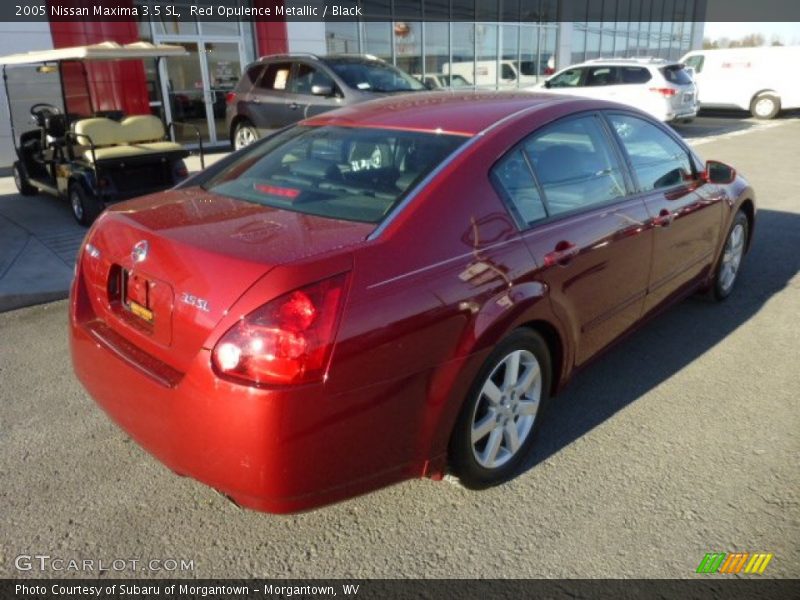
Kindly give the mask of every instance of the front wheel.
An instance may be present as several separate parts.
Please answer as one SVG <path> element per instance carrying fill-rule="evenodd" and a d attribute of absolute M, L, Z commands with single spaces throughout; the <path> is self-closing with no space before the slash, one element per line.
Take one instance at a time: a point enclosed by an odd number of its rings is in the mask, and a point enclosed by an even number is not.
<path fill-rule="evenodd" d="M 69 199 L 73 215 L 80 225 L 89 226 L 103 210 L 103 204 L 95 195 L 87 192 L 80 183 L 73 183 L 69 189 Z"/>
<path fill-rule="evenodd" d="M 551 375 L 551 360 L 547 345 L 538 333 L 524 328 L 514 332 L 496 347 L 479 371 L 459 416 L 450 442 L 449 455 L 451 468 L 464 486 L 473 489 L 481 489 L 501 483 L 518 474 L 531 452 L 544 403 L 549 395 Z"/>
<path fill-rule="evenodd" d="M 743 212 L 739 211 L 736 215 L 727 237 L 721 258 L 715 274 L 712 292 L 715 299 L 719 301 L 723 300 L 731 294 L 739 272 L 747 244 L 749 232 L 749 223 Z"/>
<path fill-rule="evenodd" d="M 240 121 L 234 129 L 233 142 L 234 149 L 238 150 L 250 145 L 258 140 L 258 131 L 253 125 L 246 121 Z"/>

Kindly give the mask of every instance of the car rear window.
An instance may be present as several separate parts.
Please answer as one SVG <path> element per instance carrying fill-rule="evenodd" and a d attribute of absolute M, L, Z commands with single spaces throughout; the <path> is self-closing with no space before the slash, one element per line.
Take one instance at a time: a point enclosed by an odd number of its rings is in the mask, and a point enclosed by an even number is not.
<path fill-rule="evenodd" d="M 685 70 L 682 65 L 669 65 L 671 66 L 664 67 L 660 69 L 666 80 L 671 83 L 681 85 L 691 84 L 692 80 L 688 73 Z"/>
<path fill-rule="evenodd" d="M 254 146 L 203 186 L 210 191 L 249 202 L 326 217 L 363 222 L 377 223 L 421 180 L 469 138 L 463 136 L 371 128 L 295 126 Z"/>

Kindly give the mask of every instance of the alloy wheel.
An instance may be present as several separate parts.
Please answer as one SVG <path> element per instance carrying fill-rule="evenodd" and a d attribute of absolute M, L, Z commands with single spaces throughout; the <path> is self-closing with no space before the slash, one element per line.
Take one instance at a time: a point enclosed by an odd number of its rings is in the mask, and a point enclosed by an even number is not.
<path fill-rule="evenodd" d="M 238 150 L 247 146 L 256 141 L 256 137 L 254 132 L 250 126 L 239 126 L 236 131 L 234 143 L 235 149 Z"/>
<path fill-rule="evenodd" d="M 539 363 L 533 353 L 524 349 L 514 351 L 505 356 L 492 371 L 482 386 L 472 415 L 471 438 L 473 455 L 478 464 L 487 469 L 497 469 L 513 458 L 531 434 L 541 400 L 542 388 L 542 375 Z"/>
<path fill-rule="evenodd" d="M 79 222 L 81 222 L 83 218 L 84 214 L 84 209 L 80 195 L 75 189 L 70 191 L 70 201 L 71 205 L 74 215 Z"/>
<path fill-rule="evenodd" d="M 775 107 L 775 103 L 771 98 L 765 97 L 757 100 L 755 106 L 755 111 L 758 116 L 762 117 L 766 117 L 770 115 L 774 111 Z"/>
<path fill-rule="evenodd" d="M 744 226 L 740 223 L 736 223 L 731 232 L 726 243 L 723 253 L 720 277 L 720 286 L 723 292 L 729 291 L 732 287 L 736 279 L 743 254 L 745 239 L 745 231 Z"/>

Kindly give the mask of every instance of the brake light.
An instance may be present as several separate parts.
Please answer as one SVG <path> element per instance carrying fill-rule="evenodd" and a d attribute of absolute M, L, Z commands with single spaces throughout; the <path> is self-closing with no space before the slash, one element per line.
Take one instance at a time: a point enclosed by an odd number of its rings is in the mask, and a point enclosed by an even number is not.
<path fill-rule="evenodd" d="M 226 104 L 231 104 L 236 101 L 237 93 L 232 91 L 226 94 L 225 98 Z"/>
<path fill-rule="evenodd" d="M 322 380 L 328 363 L 343 302 L 346 275 L 342 274 L 287 293 L 273 300 L 243 318 L 222 336 L 213 350 L 212 361 L 214 368 L 222 375 L 250 384 L 300 384 Z"/>
<path fill-rule="evenodd" d="M 649 87 L 650 91 L 658 93 L 664 97 L 670 97 L 674 96 L 678 93 L 676 89 L 670 88 L 650 88 Z"/>

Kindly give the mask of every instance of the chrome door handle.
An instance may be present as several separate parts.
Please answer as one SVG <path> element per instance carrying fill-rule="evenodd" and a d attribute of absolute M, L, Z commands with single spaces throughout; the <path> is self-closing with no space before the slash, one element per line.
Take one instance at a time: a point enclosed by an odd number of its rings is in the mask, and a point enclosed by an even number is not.
<path fill-rule="evenodd" d="M 560 241 L 556 246 L 554 250 L 548 253 L 544 257 L 545 266 L 552 266 L 556 265 L 565 266 L 569 264 L 574 257 L 578 255 L 580 249 L 574 244 L 567 241 Z"/>
<path fill-rule="evenodd" d="M 659 213 L 659 215 L 653 219 L 654 226 L 661 227 L 667 227 L 673 222 L 675 218 L 675 214 L 663 208 Z"/>

